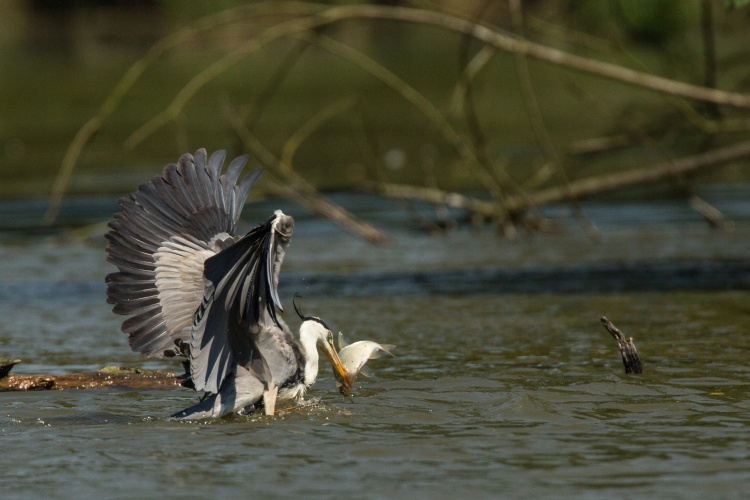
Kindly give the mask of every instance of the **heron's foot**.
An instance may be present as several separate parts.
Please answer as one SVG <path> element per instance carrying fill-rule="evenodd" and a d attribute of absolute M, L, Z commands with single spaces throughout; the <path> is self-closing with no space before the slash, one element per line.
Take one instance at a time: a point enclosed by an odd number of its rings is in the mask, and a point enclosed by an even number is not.
<path fill-rule="evenodd" d="M 236 413 L 239 415 L 246 416 L 251 415 L 263 408 L 263 402 L 264 401 L 260 400 L 252 404 L 248 405 L 241 409 Z"/>

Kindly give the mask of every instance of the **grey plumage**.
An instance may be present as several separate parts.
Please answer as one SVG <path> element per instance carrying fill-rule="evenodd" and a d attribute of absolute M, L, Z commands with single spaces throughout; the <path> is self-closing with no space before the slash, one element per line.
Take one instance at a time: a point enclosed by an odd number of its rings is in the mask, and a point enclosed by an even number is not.
<path fill-rule="evenodd" d="M 219 176 L 219 170 L 224 156 L 223 152 L 215 153 L 206 164 L 206 150 L 198 150 L 195 155 L 183 155 L 177 164 L 166 165 L 161 175 L 140 186 L 137 191 L 120 200 L 122 209 L 110 223 L 111 230 L 106 236 L 108 240 L 108 260 L 121 270 L 106 277 L 108 302 L 115 305 L 114 312 L 132 316 L 123 323 L 123 331 L 129 334 L 129 343 L 134 350 L 150 356 L 160 356 L 173 351 L 175 340 L 189 341 L 193 315 L 203 299 L 202 265 L 205 259 L 223 249 L 234 234 L 244 200 L 262 170 L 249 173 L 240 184 L 235 183 L 247 160 L 245 156 L 233 161 L 226 175 Z M 191 260 L 193 265 L 184 265 L 186 260 Z"/>
<path fill-rule="evenodd" d="M 251 171 L 238 183 L 248 157 L 235 158 L 221 173 L 225 155 L 221 150 L 208 157 L 202 148 L 193 155 L 183 155 L 176 164 L 167 165 L 161 174 L 120 200 L 122 209 L 109 224 L 108 260 L 120 269 L 107 277 L 107 296 L 115 313 L 130 316 L 121 325 L 133 350 L 151 356 L 186 356 L 190 381 L 195 390 L 206 392 L 206 397 L 197 405 L 175 415 L 187 418 L 217 416 L 263 402 L 272 410 L 278 391 L 280 399 L 301 396 L 317 375 L 316 342 L 325 338 L 325 332 L 308 330 L 307 340 L 299 344 L 277 312 L 281 307 L 277 290 L 280 268 L 293 231 L 293 219 L 279 211 L 242 237 L 234 235 L 247 194 L 263 170 Z M 329 346 L 323 345 L 334 366 L 341 364 L 334 350 L 331 356 Z"/>

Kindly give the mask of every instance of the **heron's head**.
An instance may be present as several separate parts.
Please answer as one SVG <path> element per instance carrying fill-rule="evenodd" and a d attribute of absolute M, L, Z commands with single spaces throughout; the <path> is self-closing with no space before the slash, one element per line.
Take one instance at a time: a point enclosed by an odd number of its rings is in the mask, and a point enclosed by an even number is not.
<path fill-rule="evenodd" d="M 300 328 L 300 340 L 303 345 L 315 345 L 321 347 L 324 353 L 331 364 L 339 389 L 342 394 L 350 394 L 352 387 L 352 382 L 341 361 L 334 345 L 333 333 L 324 321 L 317 317 L 307 316 L 303 315 L 295 300 L 292 301 L 296 312 L 302 320 Z M 295 294 L 295 299 L 299 296 Z"/>

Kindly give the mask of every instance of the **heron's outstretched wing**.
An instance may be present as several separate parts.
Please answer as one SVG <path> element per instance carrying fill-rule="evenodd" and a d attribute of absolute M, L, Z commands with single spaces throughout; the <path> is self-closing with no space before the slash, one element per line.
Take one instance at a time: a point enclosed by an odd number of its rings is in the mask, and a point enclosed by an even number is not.
<path fill-rule="evenodd" d="M 288 335 L 276 314 L 276 308 L 282 309 L 277 294 L 278 276 L 285 252 L 293 231 L 293 218 L 277 211 L 274 216 L 248 233 L 233 245 L 206 260 L 204 274 L 206 284 L 204 297 L 193 322 L 192 336 L 190 344 L 190 372 L 195 389 L 214 393 L 218 392 L 226 376 L 239 364 L 256 372 L 261 380 L 269 382 L 274 378 L 269 364 L 275 367 L 279 364 L 276 359 L 267 359 L 263 351 L 275 354 L 289 347 L 293 339 L 285 337 L 278 347 L 265 349 L 270 337 Z"/>
<path fill-rule="evenodd" d="M 115 313 L 130 316 L 122 325 L 122 330 L 128 334 L 132 350 L 153 356 L 173 355 L 176 340 L 188 341 L 191 336 L 193 318 L 204 296 L 203 262 L 233 243 L 236 226 L 249 190 L 262 171 L 257 170 L 246 175 L 238 185 L 238 179 L 247 160 L 245 156 L 234 159 L 225 172 L 221 172 L 226 153 L 219 151 L 207 158 L 206 150 L 200 149 L 194 155 L 184 154 L 177 164 L 166 165 L 161 175 L 140 186 L 136 192 L 120 199 L 122 209 L 109 224 L 111 230 L 106 236 L 108 240 L 108 261 L 116 265 L 120 271 L 107 276 L 107 295 Z"/>

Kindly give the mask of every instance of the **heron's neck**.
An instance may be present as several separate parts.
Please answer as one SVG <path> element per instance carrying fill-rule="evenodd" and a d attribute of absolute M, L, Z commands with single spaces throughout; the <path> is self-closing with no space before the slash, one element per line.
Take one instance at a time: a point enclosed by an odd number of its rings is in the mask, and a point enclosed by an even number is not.
<path fill-rule="evenodd" d="M 315 335 L 303 328 L 300 328 L 300 338 L 301 350 L 305 361 L 304 370 L 304 383 L 306 386 L 310 386 L 315 383 L 319 368 L 318 364 L 319 360 L 319 356 L 316 343 L 317 339 Z"/>

